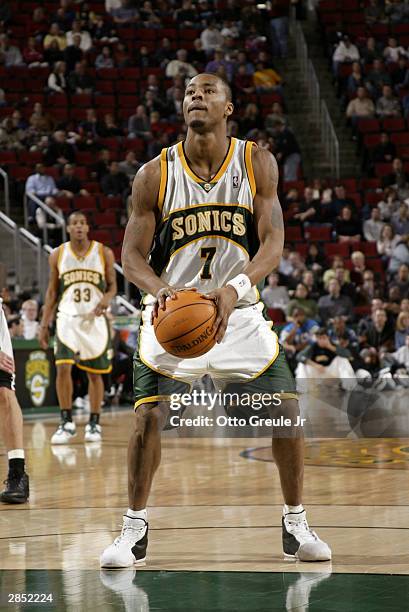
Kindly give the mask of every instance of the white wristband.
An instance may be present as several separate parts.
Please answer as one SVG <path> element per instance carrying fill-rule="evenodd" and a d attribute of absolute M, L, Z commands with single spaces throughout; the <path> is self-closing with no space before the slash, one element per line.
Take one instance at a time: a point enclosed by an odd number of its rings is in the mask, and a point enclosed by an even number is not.
<path fill-rule="evenodd" d="M 230 285 L 235 289 L 238 296 L 238 300 L 245 296 L 252 287 L 251 282 L 248 276 L 244 274 L 240 274 L 235 277 L 226 283 L 226 286 Z"/>

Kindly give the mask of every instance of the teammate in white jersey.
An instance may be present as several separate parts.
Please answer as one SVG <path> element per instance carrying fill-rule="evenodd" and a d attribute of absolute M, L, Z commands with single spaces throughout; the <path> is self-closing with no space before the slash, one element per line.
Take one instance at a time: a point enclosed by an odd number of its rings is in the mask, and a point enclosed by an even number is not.
<path fill-rule="evenodd" d="M 2 305 L 2 301 L 0 298 L 0 416 L 3 441 L 7 449 L 8 459 L 8 475 L 5 488 L 0 494 L 0 501 L 7 503 L 23 503 L 27 501 L 29 496 L 29 479 L 25 471 L 25 455 L 23 447 L 23 421 L 21 409 L 15 394 L 14 380 L 15 376 L 15 369 L 12 345 L 5 314 Z"/>
<path fill-rule="evenodd" d="M 165 401 L 173 393 L 187 393 L 191 382 L 207 373 L 220 390 L 238 388 L 247 394 L 279 394 L 281 401 L 273 416 L 290 418 L 292 424 L 286 428 L 274 427 L 272 445 L 274 459 L 279 471 L 284 500 L 282 522 L 284 554 L 306 561 L 322 561 L 331 559 L 330 548 L 309 528 L 302 502 L 303 460 L 303 434 L 298 422 L 299 410 L 294 381 L 270 321 L 263 317 L 257 287 L 279 265 L 284 241 L 283 217 L 277 194 L 278 173 L 276 161 L 270 152 L 227 136 L 227 120 L 233 111 L 230 87 L 216 75 L 200 74 L 190 81 L 185 92 L 183 110 L 188 129 L 185 141 L 162 151 L 160 157 L 149 162 L 138 172 L 133 185 L 133 212 L 126 228 L 122 259 L 126 277 L 145 293 L 139 348 L 135 356 L 134 378 L 136 419 L 128 450 L 128 485 L 129 507 L 124 518 L 122 533 L 101 555 L 101 567 L 126 567 L 145 560 L 148 530 L 146 506 L 154 474 L 160 462 L 160 430 L 165 424 L 169 407 Z M 180 287 L 194 287 L 212 297 L 217 304 L 216 335 L 217 343 L 205 356 L 189 359 L 177 358 L 165 352 L 157 341 L 153 330 L 152 317 Z M 226 409 L 234 416 L 236 408 L 231 406 Z"/>
<path fill-rule="evenodd" d="M 72 397 L 73 393 L 71 371 L 73 365 L 87 372 L 91 413 L 89 422 L 86 426 L 84 440 L 88 442 L 99 442 L 101 438 L 100 413 L 104 391 L 102 375 L 111 371 L 112 352 L 109 325 L 104 314 L 116 292 L 116 276 L 114 268 L 114 256 L 112 250 L 98 242 L 89 240 L 88 236 L 89 228 L 85 214 L 75 211 L 69 217 L 67 227 L 70 240 L 56 248 L 50 255 L 50 277 L 40 329 L 39 340 L 44 349 L 49 345 L 49 325 L 57 308 L 55 341 L 54 345 L 57 373 L 56 388 L 61 411 L 61 423 L 51 439 L 51 444 L 67 444 L 76 434 L 76 426 L 72 419 Z"/>

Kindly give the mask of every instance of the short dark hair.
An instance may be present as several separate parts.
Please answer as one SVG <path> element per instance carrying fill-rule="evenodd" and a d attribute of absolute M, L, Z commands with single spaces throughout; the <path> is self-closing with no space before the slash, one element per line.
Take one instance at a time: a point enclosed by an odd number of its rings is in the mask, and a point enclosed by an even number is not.
<path fill-rule="evenodd" d="M 12 317 L 8 320 L 8 328 L 10 329 L 13 325 L 14 324 L 19 325 L 21 321 L 21 317 L 17 315 Z"/>
<path fill-rule="evenodd" d="M 328 335 L 327 329 L 324 327 L 320 327 L 315 333 L 316 336 L 321 336 Z"/>
<path fill-rule="evenodd" d="M 67 225 L 70 225 L 71 221 L 71 219 L 75 216 L 83 216 L 88 224 L 88 219 L 86 214 L 84 212 L 80 211 L 74 211 L 70 213 L 67 219 Z"/>
<path fill-rule="evenodd" d="M 211 76 L 215 78 L 221 83 L 225 90 L 226 94 L 226 96 L 229 102 L 232 102 L 232 98 L 233 98 L 232 94 L 232 90 L 229 84 L 225 79 L 218 75 L 213 73 L 209 73 L 203 72 L 195 76 L 207 75 Z"/>

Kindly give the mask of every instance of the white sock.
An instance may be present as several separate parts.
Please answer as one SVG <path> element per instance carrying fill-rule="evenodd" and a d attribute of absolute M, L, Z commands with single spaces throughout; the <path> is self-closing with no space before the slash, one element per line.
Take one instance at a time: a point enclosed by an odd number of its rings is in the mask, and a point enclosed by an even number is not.
<path fill-rule="evenodd" d="M 8 451 L 8 459 L 25 459 L 25 454 L 23 449 L 16 449 Z"/>
<path fill-rule="evenodd" d="M 284 506 L 283 511 L 284 515 L 291 513 L 301 513 L 304 509 L 302 504 L 295 506 L 284 504 Z"/>
<path fill-rule="evenodd" d="M 129 508 L 128 509 L 125 515 L 131 518 L 138 518 L 147 521 L 147 512 L 146 508 L 138 511 L 135 511 Z"/>

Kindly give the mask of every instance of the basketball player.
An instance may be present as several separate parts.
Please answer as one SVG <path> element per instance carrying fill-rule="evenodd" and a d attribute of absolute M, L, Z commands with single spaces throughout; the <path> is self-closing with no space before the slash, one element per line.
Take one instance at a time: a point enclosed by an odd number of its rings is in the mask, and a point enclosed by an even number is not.
<path fill-rule="evenodd" d="M 183 111 L 188 130 L 185 141 L 162 151 L 160 156 L 147 163 L 136 176 L 133 187 L 133 212 L 126 228 L 122 260 L 126 277 L 144 292 L 140 344 L 136 355 L 134 376 L 136 419 L 128 450 L 128 483 L 129 509 L 124 517 L 122 533 L 100 556 L 101 567 L 127 567 L 144 560 L 146 555 L 148 527 L 146 506 L 154 474 L 160 462 L 160 430 L 165 422 L 163 404 L 171 393 L 188 391 L 190 382 L 208 373 L 220 390 L 230 383 L 240 383 L 242 391 L 250 394 L 258 392 L 281 393 L 281 413 L 295 421 L 299 411 L 294 381 L 271 323 L 264 319 L 256 285 L 278 267 L 283 247 L 284 232 L 281 208 L 277 195 L 278 172 L 275 158 L 267 151 L 226 135 L 227 120 L 233 111 L 230 88 L 218 76 L 201 73 L 190 81 L 185 92 Z M 215 300 L 219 312 L 215 323 L 217 344 L 205 355 L 190 360 L 173 357 L 161 348 L 154 334 L 151 316 L 174 295 L 176 287 L 195 287 Z M 308 526 L 302 502 L 303 465 L 303 435 L 300 427 L 290 427 L 288 431 L 273 436 L 272 449 L 279 472 L 284 499 L 282 523 L 284 553 L 304 561 L 323 561 L 331 559 L 331 550 Z"/>
<path fill-rule="evenodd" d="M 108 322 L 104 314 L 116 292 L 116 276 L 114 268 L 114 256 L 112 250 L 98 242 L 88 240 L 89 227 L 85 214 L 78 212 L 74 212 L 68 217 L 67 230 L 70 240 L 56 248 L 50 255 L 50 277 L 40 326 L 39 339 L 43 348 L 47 349 L 49 338 L 49 325 L 57 306 L 55 343 L 54 348 L 57 372 L 56 388 L 61 412 L 61 422 L 51 439 L 52 444 L 68 444 L 76 434 L 76 426 L 72 419 L 72 398 L 73 392 L 71 370 L 73 365 L 87 372 L 91 413 L 89 422 L 86 426 L 84 440 L 88 442 L 101 442 L 100 412 L 104 391 L 102 375 L 111 371 L 111 360 L 110 335 Z"/>
<path fill-rule="evenodd" d="M 3 440 L 7 449 L 8 457 L 8 475 L 5 488 L 0 494 L 1 501 L 6 503 L 17 504 L 26 502 L 29 497 L 29 478 L 25 471 L 25 455 L 23 447 L 23 421 L 21 409 L 15 394 L 14 377 L 15 368 L 11 340 L 5 315 L 0 297 L 0 416 Z"/>

